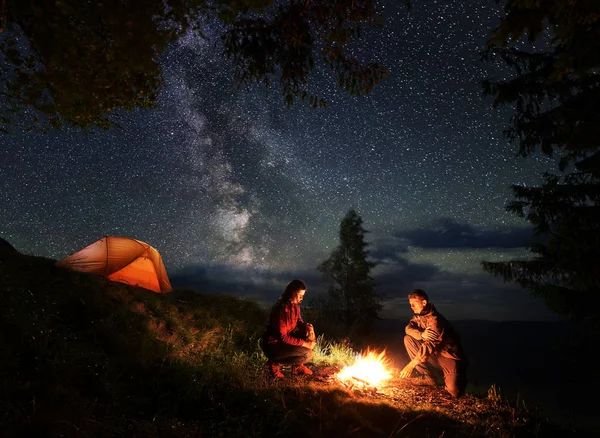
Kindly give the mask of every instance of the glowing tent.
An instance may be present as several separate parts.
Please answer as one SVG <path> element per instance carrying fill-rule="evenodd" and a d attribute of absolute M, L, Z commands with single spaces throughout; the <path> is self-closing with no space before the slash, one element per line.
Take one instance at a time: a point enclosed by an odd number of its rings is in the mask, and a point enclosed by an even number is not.
<path fill-rule="evenodd" d="M 148 244 L 135 239 L 124 237 L 107 236 L 69 256 L 57 262 L 57 265 L 73 270 L 101 275 L 111 280 L 145 288 L 160 293 L 170 292 L 172 288 L 161 257 L 158 251 Z"/>

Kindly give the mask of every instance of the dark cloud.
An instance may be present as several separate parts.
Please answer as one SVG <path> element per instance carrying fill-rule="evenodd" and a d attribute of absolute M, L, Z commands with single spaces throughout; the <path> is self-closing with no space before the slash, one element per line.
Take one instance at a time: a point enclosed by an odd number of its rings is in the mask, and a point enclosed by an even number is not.
<path fill-rule="evenodd" d="M 516 320 L 556 320 L 557 316 L 548 310 L 542 301 L 531 297 L 518 286 L 503 284 L 502 280 L 486 274 L 468 274 L 448 272 L 430 264 L 412 263 L 401 257 L 397 257 L 394 265 L 381 266 L 374 271 L 373 278 L 377 284 L 376 291 L 384 297 L 382 317 L 402 321 L 408 320 L 412 315 L 407 298 L 408 292 L 415 288 L 421 288 L 427 291 L 432 301 L 445 316 L 453 320 L 486 319 L 501 321 Z M 174 288 L 190 288 L 203 293 L 216 294 L 226 294 L 254 300 L 264 308 L 268 308 L 277 300 L 287 283 L 294 278 L 302 279 L 308 286 L 307 303 L 314 296 L 327 293 L 327 285 L 316 270 L 288 272 L 277 272 L 247 268 L 233 268 L 227 265 L 192 265 L 170 275 Z"/>
<path fill-rule="evenodd" d="M 393 296 L 389 296 L 384 303 L 383 317 L 403 320 L 407 321 L 413 314 L 408 304 L 407 295 L 411 288 L 419 288 L 423 289 L 428 293 L 430 300 L 442 314 L 451 320 L 477 320 L 484 319 L 500 321 L 534 320 L 539 321 L 560 319 L 557 315 L 550 311 L 542 300 L 533 298 L 530 294 L 516 285 L 504 284 L 502 280 L 485 274 L 469 275 L 456 274 L 445 271 L 439 271 L 427 279 L 414 282 L 411 287 L 404 290 L 400 290 Z"/>
<path fill-rule="evenodd" d="M 392 298 L 400 296 L 404 296 L 411 290 L 415 288 L 418 283 L 429 280 L 438 273 L 441 269 L 429 264 L 417 264 L 409 263 L 406 259 L 393 268 L 395 269 L 373 275 L 373 277 L 377 284 L 377 292 L 385 298 Z"/>
<path fill-rule="evenodd" d="M 369 259 L 378 264 L 372 273 L 373 278 L 377 284 L 377 292 L 386 297 L 404 296 L 407 292 L 412 289 L 417 282 L 426 281 L 441 270 L 432 264 L 418 263 L 412 263 L 405 257 L 408 253 L 408 248 L 405 240 L 392 237 L 380 238 L 372 242 L 369 249 Z"/>
<path fill-rule="evenodd" d="M 506 284 L 500 279 L 481 272 L 450 272 L 430 263 L 413 263 L 407 258 L 409 245 L 435 250 L 440 258 L 444 258 L 445 249 L 449 252 L 462 249 L 467 250 L 475 248 L 518 248 L 524 246 L 523 242 L 531 238 L 532 234 L 529 229 L 515 227 L 492 231 L 478 230 L 472 226 L 445 219 L 439 221 L 433 226 L 395 234 L 393 238 L 379 239 L 372 244 L 371 258 L 380 264 L 373 276 L 378 285 L 377 290 L 384 298 L 382 316 L 406 321 L 413 315 L 408 304 L 407 295 L 412 289 L 419 288 L 425 289 L 438 309 L 450 319 L 533 320 L 554 320 L 557 316 L 548 310 L 543 301 L 530 297 L 526 291 L 514 284 Z"/>
<path fill-rule="evenodd" d="M 405 244 L 406 243 L 401 242 L 396 239 L 391 239 L 384 241 L 381 240 L 374 242 L 369 250 L 370 259 L 378 263 L 383 264 L 403 263 L 405 260 L 401 254 L 408 254 L 408 249 Z"/>
<path fill-rule="evenodd" d="M 519 248 L 528 246 L 533 242 L 534 236 L 531 227 L 507 227 L 490 229 L 478 228 L 466 223 L 460 223 L 448 218 L 441 218 L 429 226 L 415 229 L 396 232 L 395 237 L 406 240 L 410 246 L 425 248 Z"/>
<path fill-rule="evenodd" d="M 202 293 L 213 294 L 224 294 L 253 299 L 263 306 L 272 305 L 281 294 L 287 283 L 293 279 L 302 279 L 307 285 L 307 293 L 322 293 L 324 289 L 318 273 L 309 271 L 295 272 L 277 272 L 252 268 L 242 268 L 223 265 L 190 265 L 170 275 L 170 280 L 174 288 L 181 289 L 192 289 Z"/>

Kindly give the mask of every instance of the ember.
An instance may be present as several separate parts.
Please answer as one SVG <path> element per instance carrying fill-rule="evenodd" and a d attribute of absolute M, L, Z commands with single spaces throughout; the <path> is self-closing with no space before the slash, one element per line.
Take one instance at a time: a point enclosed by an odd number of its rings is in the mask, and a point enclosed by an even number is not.
<path fill-rule="evenodd" d="M 377 386 L 384 381 L 392 377 L 392 373 L 387 368 L 387 358 L 385 358 L 385 350 L 380 353 L 368 350 L 364 356 L 359 354 L 356 358 L 354 364 L 347 366 L 340 371 L 336 376 L 342 383 L 352 381 L 353 385 L 357 383 L 366 386 Z"/>

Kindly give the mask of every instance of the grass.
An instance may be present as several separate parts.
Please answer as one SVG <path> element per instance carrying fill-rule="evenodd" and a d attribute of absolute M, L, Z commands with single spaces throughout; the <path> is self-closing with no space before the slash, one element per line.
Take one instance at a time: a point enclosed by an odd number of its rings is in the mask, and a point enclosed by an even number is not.
<path fill-rule="evenodd" d="M 509 405 L 493 387 L 488 393 L 468 394 L 462 401 L 444 405 L 443 390 L 409 387 L 396 379 L 377 391 L 344 386 L 331 377 L 331 370 L 350 364 L 357 354 L 349 343 L 333 342 L 319 336 L 312 363 L 316 375 L 274 381 L 265 373 L 264 360 L 258 342 L 268 316 L 255 302 L 227 296 L 206 295 L 193 290 L 178 290 L 163 295 L 56 267 L 53 260 L 24 255 L 0 245 L 0 437 L 234 437 L 295 436 L 424 437 L 459 437 L 576 436 L 575 431 L 554 424 L 521 406 Z"/>
<path fill-rule="evenodd" d="M 350 365 L 355 361 L 357 354 L 349 343 L 330 341 L 325 339 L 324 335 L 319 335 L 316 340 L 316 344 L 313 353 L 312 363 L 316 365 L 328 365 L 345 366 Z"/>

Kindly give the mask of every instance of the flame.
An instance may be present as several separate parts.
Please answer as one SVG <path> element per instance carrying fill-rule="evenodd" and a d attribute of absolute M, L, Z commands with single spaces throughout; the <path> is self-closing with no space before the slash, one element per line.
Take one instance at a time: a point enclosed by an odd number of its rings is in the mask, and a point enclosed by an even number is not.
<path fill-rule="evenodd" d="M 336 376 L 342 382 L 354 381 L 353 383 L 360 383 L 364 385 L 377 386 L 384 381 L 391 378 L 392 374 L 388 367 L 388 362 L 385 356 L 385 349 L 380 353 L 373 351 L 367 351 L 364 356 L 359 354 L 352 365 L 344 367 Z"/>

